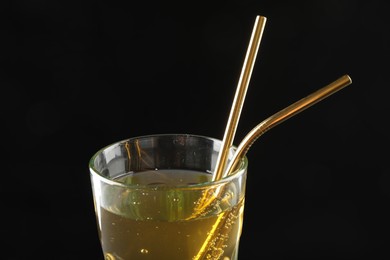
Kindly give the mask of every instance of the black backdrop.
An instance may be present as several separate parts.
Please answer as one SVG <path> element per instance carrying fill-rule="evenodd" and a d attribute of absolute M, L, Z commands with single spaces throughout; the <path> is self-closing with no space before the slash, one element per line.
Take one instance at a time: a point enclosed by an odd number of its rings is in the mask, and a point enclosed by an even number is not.
<path fill-rule="evenodd" d="M 1 237 L 2 259 L 102 259 L 97 233 L 87 163 L 92 154 L 105 145 L 128 137 L 157 133 L 190 133 L 222 138 L 256 14 L 268 17 L 234 143 L 238 143 L 250 129 L 267 117 L 345 74 L 350 75 L 353 81 L 351 85 L 264 134 L 249 151 L 249 170 L 244 228 L 240 248 L 240 259 L 364 259 L 382 256 L 390 257 L 388 249 L 390 190 L 388 100 L 387 96 L 390 43 L 386 1 L 222 1 L 162 2 L 136 1 L 127 4 L 111 1 L 78 1 L 19 0 L 1 2 L 1 76 L 0 109 L 3 144 L 1 151 Z"/>

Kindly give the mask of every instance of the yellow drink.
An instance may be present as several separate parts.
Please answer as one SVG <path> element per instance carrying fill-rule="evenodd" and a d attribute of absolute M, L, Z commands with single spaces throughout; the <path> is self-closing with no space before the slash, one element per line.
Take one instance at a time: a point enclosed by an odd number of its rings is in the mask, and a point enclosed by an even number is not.
<path fill-rule="evenodd" d="M 106 194 L 110 193 L 97 210 L 99 233 L 102 246 L 106 259 L 128 260 L 133 259 L 164 259 L 175 260 L 196 259 L 197 255 L 210 237 L 212 238 L 207 244 L 207 259 L 236 259 L 242 226 L 244 201 L 243 197 L 237 194 L 236 185 L 229 185 L 223 189 L 223 196 L 214 200 L 212 204 L 205 209 L 200 210 L 198 206 L 201 199 L 208 195 L 217 194 L 220 186 L 214 185 L 207 189 L 195 184 L 206 182 L 212 174 L 192 171 L 167 170 L 163 171 L 151 171 L 129 174 L 115 180 L 124 184 L 139 185 L 139 189 L 126 190 L 120 189 L 112 189 L 112 186 L 106 186 Z M 213 232 L 213 226 L 221 220 L 222 226 Z"/>

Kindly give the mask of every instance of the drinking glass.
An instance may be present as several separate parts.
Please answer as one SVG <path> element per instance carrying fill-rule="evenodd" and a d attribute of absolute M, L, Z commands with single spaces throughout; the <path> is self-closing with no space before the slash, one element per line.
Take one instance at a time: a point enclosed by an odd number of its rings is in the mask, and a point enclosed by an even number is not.
<path fill-rule="evenodd" d="M 130 138 L 104 147 L 91 158 L 89 165 L 98 232 L 105 260 L 156 259 L 184 260 L 211 259 L 237 259 L 240 236 L 242 231 L 248 161 L 245 156 L 233 173 L 217 181 L 211 181 L 221 145 L 221 140 L 205 136 L 185 134 L 157 134 Z M 235 146 L 229 150 L 229 158 L 233 157 Z"/>

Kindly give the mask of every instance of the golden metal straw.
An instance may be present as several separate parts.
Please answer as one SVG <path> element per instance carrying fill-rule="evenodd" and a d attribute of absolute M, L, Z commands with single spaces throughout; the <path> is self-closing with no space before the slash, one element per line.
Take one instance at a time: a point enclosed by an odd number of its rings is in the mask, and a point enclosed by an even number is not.
<path fill-rule="evenodd" d="M 266 17 L 262 16 L 257 16 L 255 22 L 251 37 L 241 73 L 232 106 L 229 117 L 227 125 L 221 145 L 220 151 L 215 168 L 213 177 L 213 181 L 221 179 L 227 163 L 227 159 L 229 150 L 233 143 L 234 136 L 236 131 L 239 119 L 242 109 L 244 99 L 246 94 L 257 53 L 264 29 L 266 21 Z"/>
<path fill-rule="evenodd" d="M 229 164 L 225 175 L 230 174 L 236 167 L 253 143 L 264 133 L 272 128 L 313 105 L 341 89 L 351 84 L 352 80 L 348 75 L 344 75 L 335 81 L 287 107 L 271 116 L 263 121 L 250 131 L 242 141 L 237 148 L 233 158 Z M 198 253 L 193 259 L 197 260 L 202 259 L 207 259 L 206 256 L 214 256 L 210 259 L 218 259 L 223 252 L 213 252 L 217 249 L 222 248 L 224 242 L 223 238 L 226 237 L 230 230 L 226 224 L 229 219 L 228 215 L 225 213 L 219 216 L 212 229 Z M 210 205 L 211 201 L 219 196 L 219 194 L 214 194 L 213 198 L 208 198 L 209 202 L 207 205 Z M 240 207 L 234 209 L 234 212 L 229 214 L 236 215 Z M 221 189 L 219 192 L 222 193 Z"/>
<path fill-rule="evenodd" d="M 255 127 L 246 135 L 238 146 L 233 157 L 228 166 L 223 177 L 229 175 L 236 167 L 240 161 L 245 155 L 254 142 L 263 134 L 270 129 L 295 115 L 334 93 L 343 88 L 351 84 L 352 82 L 351 78 L 346 74 L 335 81 L 287 107 L 264 120 L 259 124 Z"/>

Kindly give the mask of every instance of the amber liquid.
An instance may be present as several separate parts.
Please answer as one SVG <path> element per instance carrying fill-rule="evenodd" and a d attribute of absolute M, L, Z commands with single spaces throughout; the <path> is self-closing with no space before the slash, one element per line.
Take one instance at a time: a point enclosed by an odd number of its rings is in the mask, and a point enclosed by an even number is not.
<path fill-rule="evenodd" d="M 236 190 L 227 188 L 224 194 L 224 199 L 218 200 L 206 210 L 202 210 L 202 214 L 198 214 L 197 204 L 202 196 L 204 197 L 205 191 L 200 189 L 181 190 L 166 187 L 161 190 L 155 189 L 143 189 L 133 192 L 122 192 L 112 194 L 113 199 L 110 204 L 100 207 L 99 217 L 100 237 L 103 250 L 106 260 L 157 259 L 162 260 L 167 259 L 171 260 L 202 259 L 237 259 L 237 254 L 242 225 L 244 200 L 235 200 L 237 197 Z M 129 182 L 143 184 L 159 182 L 162 186 L 201 182 L 209 178 L 209 174 L 190 171 L 173 172 L 153 171 L 145 173 L 139 173 L 122 177 L 120 181 L 125 183 Z M 217 229 L 213 230 L 215 223 L 222 223 Z M 170 174 L 180 175 L 180 178 L 171 178 Z M 158 172 L 158 180 L 156 180 L 156 172 Z M 207 253 L 199 254 L 203 250 Z M 198 258 L 201 254 L 205 258 Z"/>

